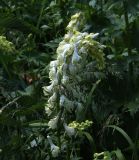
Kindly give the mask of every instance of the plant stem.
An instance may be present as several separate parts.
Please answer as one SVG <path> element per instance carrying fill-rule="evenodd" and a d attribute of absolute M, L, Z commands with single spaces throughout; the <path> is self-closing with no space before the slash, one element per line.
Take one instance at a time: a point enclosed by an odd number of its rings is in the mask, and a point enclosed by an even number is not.
<path fill-rule="evenodd" d="M 126 29 L 127 42 L 128 48 L 128 52 L 130 56 L 131 54 L 131 48 L 130 35 L 129 22 L 128 16 L 127 5 L 127 1 L 125 0 L 123 0 L 124 14 L 125 21 Z"/>
<path fill-rule="evenodd" d="M 128 55 L 131 56 L 132 55 L 131 48 L 131 38 L 129 37 L 131 37 L 129 25 L 128 10 L 127 9 L 128 7 L 127 0 L 123 0 L 124 15 L 126 30 L 126 38 L 128 51 Z M 134 89 L 134 85 L 133 78 L 134 77 L 133 74 L 133 62 L 131 62 L 133 61 L 129 62 L 129 68 L 128 66 L 129 72 L 128 79 L 128 83 L 131 87 L 129 88 L 132 89 L 130 88 Z M 129 87 L 128 85 L 127 87 Z"/>

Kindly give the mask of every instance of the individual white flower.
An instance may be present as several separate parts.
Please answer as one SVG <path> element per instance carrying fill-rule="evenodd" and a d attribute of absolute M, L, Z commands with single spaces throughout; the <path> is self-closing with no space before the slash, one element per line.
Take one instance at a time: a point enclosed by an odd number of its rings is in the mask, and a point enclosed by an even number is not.
<path fill-rule="evenodd" d="M 55 157 L 57 157 L 60 152 L 60 148 L 58 146 L 54 145 L 52 141 L 50 136 L 48 134 L 47 138 L 50 144 L 52 156 Z"/>
<path fill-rule="evenodd" d="M 78 42 L 79 41 L 82 39 L 82 35 L 80 33 L 76 38 L 77 44 Z"/>
<path fill-rule="evenodd" d="M 79 61 L 81 58 L 82 57 L 78 55 L 78 52 L 76 44 L 74 47 L 74 52 L 72 56 L 72 64 L 76 64 L 78 61 L 79 63 Z"/>
<path fill-rule="evenodd" d="M 57 72 L 53 80 L 51 85 L 47 86 L 44 86 L 43 89 L 44 94 L 47 95 L 48 93 L 52 93 L 53 90 L 55 86 L 59 85 L 58 84 L 59 78 L 58 80 L 59 76 L 58 78 L 58 74 Z"/>
<path fill-rule="evenodd" d="M 75 129 L 71 127 L 67 126 L 67 124 L 66 123 L 62 124 L 64 125 L 65 130 L 67 134 L 67 135 L 71 137 L 71 136 L 75 135 Z"/>
<path fill-rule="evenodd" d="M 69 81 L 69 77 L 65 75 L 63 75 L 63 77 L 61 81 L 63 85 L 66 85 Z"/>
<path fill-rule="evenodd" d="M 65 108 L 67 111 L 71 112 L 72 111 L 74 106 L 74 102 L 71 101 L 63 95 L 61 95 L 60 98 L 60 106 Z"/>
<path fill-rule="evenodd" d="M 55 91 L 52 96 L 49 98 L 48 103 L 52 104 L 53 103 L 56 101 L 57 97 L 57 95 Z"/>
<path fill-rule="evenodd" d="M 106 46 L 104 45 L 99 45 L 99 48 L 102 49 L 106 48 Z"/>
<path fill-rule="evenodd" d="M 37 143 L 35 139 L 31 141 L 30 144 L 32 148 L 35 147 L 37 147 Z"/>
<path fill-rule="evenodd" d="M 70 21 L 67 27 L 67 28 L 69 31 L 75 29 L 76 27 L 76 20 L 71 20 L 73 21 Z"/>
<path fill-rule="evenodd" d="M 74 106 L 74 102 L 70 100 L 66 97 L 65 96 L 64 103 L 64 108 L 69 112 L 71 112 L 73 110 Z"/>
<path fill-rule="evenodd" d="M 53 78 L 52 85 L 53 87 L 58 85 L 59 78 L 57 74 L 56 75 L 54 79 Z"/>
<path fill-rule="evenodd" d="M 66 51 L 63 51 L 65 52 L 61 52 L 63 53 L 58 56 L 59 64 L 61 64 L 65 62 L 66 58 L 66 53 L 65 55 Z"/>
<path fill-rule="evenodd" d="M 51 68 L 55 67 L 56 69 L 57 65 L 57 60 L 53 61 L 51 61 L 50 64 L 50 68 Z"/>
<path fill-rule="evenodd" d="M 40 142 L 42 141 L 42 137 L 40 136 L 38 137 L 35 139 L 33 139 L 30 143 L 30 145 L 33 149 L 33 147 L 37 147 Z"/>
<path fill-rule="evenodd" d="M 71 38 L 73 34 L 71 32 L 67 32 L 69 33 L 65 34 L 64 39 L 66 41 L 70 40 L 70 38 Z"/>
<path fill-rule="evenodd" d="M 53 88 L 53 84 L 52 84 L 48 86 L 44 86 L 43 89 L 44 94 L 47 95 L 47 93 L 51 93 Z"/>
<path fill-rule="evenodd" d="M 50 70 L 49 74 L 49 78 L 52 80 L 56 77 L 56 73 L 57 73 L 56 67 L 52 67 Z"/>
<path fill-rule="evenodd" d="M 56 118 L 51 119 L 48 123 L 49 128 L 54 129 L 58 128 L 57 127 L 58 119 L 58 117 L 54 117 Z"/>
<path fill-rule="evenodd" d="M 65 105 L 64 104 L 66 97 L 63 95 L 61 95 L 60 98 L 60 105 L 61 107 Z"/>
<path fill-rule="evenodd" d="M 94 33 L 96 34 L 89 34 L 93 36 L 92 37 L 94 40 L 97 36 L 98 38 L 99 33 Z"/>
<path fill-rule="evenodd" d="M 51 115 L 52 111 L 50 108 L 51 107 L 45 106 L 45 112 L 49 117 Z"/>
<path fill-rule="evenodd" d="M 86 53 L 86 49 L 82 46 L 79 51 L 81 53 Z"/>
<path fill-rule="evenodd" d="M 84 37 L 88 35 L 88 34 L 89 33 L 85 32 L 83 33 L 82 34 L 83 38 Z"/>
<path fill-rule="evenodd" d="M 57 59 L 58 59 L 60 64 L 65 62 L 66 58 L 66 52 L 69 51 L 69 50 L 71 46 L 70 44 L 66 44 L 62 46 L 60 46 L 58 47 L 57 52 L 59 54 Z"/>
<path fill-rule="evenodd" d="M 53 157 L 57 157 L 60 152 L 60 148 L 57 146 L 53 144 L 52 146 L 51 144 L 51 152 Z"/>

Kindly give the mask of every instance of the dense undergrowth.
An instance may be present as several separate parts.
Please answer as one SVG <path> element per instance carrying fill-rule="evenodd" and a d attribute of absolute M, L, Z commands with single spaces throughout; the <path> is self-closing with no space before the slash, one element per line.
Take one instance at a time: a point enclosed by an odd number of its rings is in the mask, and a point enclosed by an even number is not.
<path fill-rule="evenodd" d="M 10 0 L 1 0 L 0 3 L 0 160 L 76 160 L 80 159 L 87 160 L 139 160 L 139 127 L 138 123 L 139 119 L 139 47 L 138 42 L 139 32 L 139 4 L 138 0 L 79 0 L 54 0 L 56 1 L 44 0 L 40 1 L 34 0 L 24 0 L 20 1 Z"/>

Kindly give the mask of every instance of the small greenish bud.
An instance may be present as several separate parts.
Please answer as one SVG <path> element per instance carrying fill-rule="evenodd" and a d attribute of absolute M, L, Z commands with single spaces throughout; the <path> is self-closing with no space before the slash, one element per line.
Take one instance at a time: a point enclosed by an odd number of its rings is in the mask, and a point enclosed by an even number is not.
<path fill-rule="evenodd" d="M 82 131 L 89 127 L 94 123 L 92 122 L 87 120 L 87 123 L 86 121 L 84 122 L 79 123 L 75 121 L 71 122 L 69 125 L 69 126 L 77 129 L 78 130 Z"/>

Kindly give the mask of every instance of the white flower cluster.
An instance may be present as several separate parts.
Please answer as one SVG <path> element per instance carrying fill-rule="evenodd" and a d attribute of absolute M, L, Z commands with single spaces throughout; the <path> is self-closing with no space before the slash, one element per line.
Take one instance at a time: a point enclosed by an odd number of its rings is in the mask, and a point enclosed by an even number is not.
<path fill-rule="evenodd" d="M 81 17 L 82 17 L 81 13 L 78 13 L 73 16 L 72 17 L 70 22 L 67 28 L 68 31 L 64 38 L 62 42 L 60 42 L 59 46 L 57 49 L 57 60 L 51 62 L 50 65 L 50 69 L 49 76 L 51 81 L 51 85 L 49 86 L 44 87 L 44 92 L 46 95 L 48 94 L 52 96 L 49 98 L 47 106 L 45 107 L 46 113 L 47 113 L 49 117 L 56 109 L 55 109 L 57 105 L 64 108 L 65 111 L 70 112 L 74 111 L 78 114 L 84 107 L 86 103 L 87 89 L 88 84 L 82 84 L 83 81 L 85 81 L 85 76 L 92 69 L 90 66 L 93 66 L 95 61 L 96 63 L 96 67 L 100 68 L 100 69 L 104 67 L 104 57 L 102 49 L 105 47 L 95 40 L 94 39 L 98 34 L 97 32 L 96 34 L 90 33 L 90 34 L 86 32 L 84 33 L 77 31 L 78 27 L 78 23 L 81 21 Z M 54 119 L 50 120 L 49 125 L 49 127 L 51 123 Z M 55 127 L 50 127 L 53 128 L 57 128 L 54 124 Z M 89 63 L 89 67 L 88 66 Z"/>
<path fill-rule="evenodd" d="M 49 77 L 51 81 L 50 86 L 44 87 L 44 91 L 45 95 L 51 95 L 45 108 L 46 112 L 51 119 L 48 123 L 49 128 L 53 129 L 57 129 L 58 125 L 58 119 L 65 118 L 65 115 L 75 113 L 75 117 L 76 121 L 81 115 L 81 113 L 86 106 L 87 102 L 87 98 L 90 91 L 90 89 L 88 85 L 87 78 L 88 73 L 92 72 L 92 68 L 103 69 L 105 64 L 104 61 L 104 55 L 102 49 L 105 47 L 95 40 L 96 36 L 98 36 L 98 33 L 95 34 L 91 33 L 90 34 L 86 32 L 84 33 L 79 32 L 78 29 L 80 27 L 80 23 L 82 23 L 82 13 L 78 13 L 71 17 L 71 21 L 67 27 L 67 33 L 57 49 L 57 60 L 50 62 L 50 68 Z M 68 136 L 73 136 L 75 133 L 74 129 L 65 124 L 70 121 L 70 115 L 64 122 L 63 127 Z M 61 109 L 63 112 L 59 118 Z"/>

